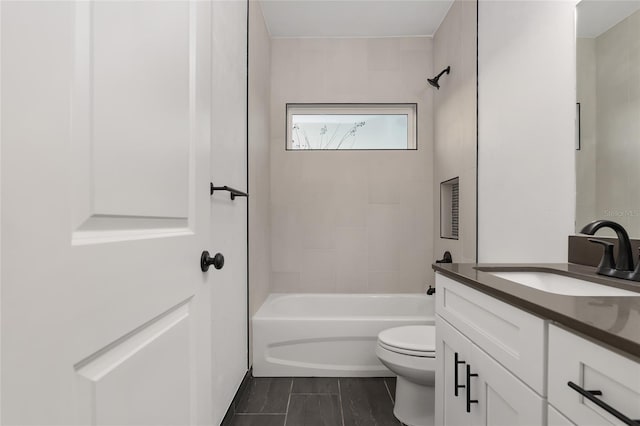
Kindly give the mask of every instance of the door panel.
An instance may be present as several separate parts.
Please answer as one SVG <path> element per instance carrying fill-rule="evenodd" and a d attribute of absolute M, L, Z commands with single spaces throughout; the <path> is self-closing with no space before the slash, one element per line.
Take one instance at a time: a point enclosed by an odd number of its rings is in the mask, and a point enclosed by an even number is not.
<path fill-rule="evenodd" d="M 96 2 L 93 6 L 90 29 L 92 82 L 91 94 L 93 158 L 93 201 L 96 214 L 127 216 L 139 216 L 185 218 L 187 214 L 189 151 L 191 137 L 192 95 L 189 87 L 195 83 L 191 74 L 190 45 L 195 44 L 195 31 L 191 33 L 190 4 L 185 2 L 154 2 L 152 6 L 144 2 Z"/>
<path fill-rule="evenodd" d="M 211 10 L 208 2 L 9 2 L 1 2 L 2 86 L 2 424 L 212 424 L 211 389 L 211 275 L 199 270 L 199 253 L 209 245 L 209 171 L 211 99 Z"/>
<path fill-rule="evenodd" d="M 73 156 L 77 160 L 74 165 L 76 217 L 74 222 L 80 234 L 73 237 L 86 241 L 87 231 L 125 231 L 138 236 L 141 230 L 171 228 L 186 228 L 189 211 L 189 199 L 194 196 L 190 168 L 193 164 L 195 131 L 195 99 L 197 87 L 195 68 L 195 48 L 197 33 L 195 7 L 186 2 L 77 2 L 75 6 L 72 110 Z"/>
<path fill-rule="evenodd" d="M 190 417 L 189 324 L 190 305 L 186 303 L 178 308 L 147 325 L 133 334 L 113 344 L 108 348 L 79 363 L 75 368 L 81 379 L 78 389 L 87 405 L 83 407 L 85 412 L 91 413 L 93 422 L 98 425 L 130 424 L 177 425 L 189 425 Z M 155 398 L 159 397 L 165 401 L 172 401 L 172 404 L 158 406 Z M 154 399 L 150 399 L 149 395 L 154 395 Z M 91 407 L 95 407 L 92 414 Z"/>

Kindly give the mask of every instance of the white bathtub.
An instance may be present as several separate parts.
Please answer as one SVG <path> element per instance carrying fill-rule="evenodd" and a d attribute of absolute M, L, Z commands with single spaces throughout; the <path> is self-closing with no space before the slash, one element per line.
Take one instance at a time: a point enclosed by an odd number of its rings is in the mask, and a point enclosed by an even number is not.
<path fill-rule="evenodd" d="M 434 297 L 423 294 L 271 294 L 253 317 L 253 374 L 257 377 L 295 376 L 302 377 L 371 377 L 394 376 L 391 372 L 378 361 L 375 352 L 378 332 L 388 328 L 414 324 L 434 324 Z"/>

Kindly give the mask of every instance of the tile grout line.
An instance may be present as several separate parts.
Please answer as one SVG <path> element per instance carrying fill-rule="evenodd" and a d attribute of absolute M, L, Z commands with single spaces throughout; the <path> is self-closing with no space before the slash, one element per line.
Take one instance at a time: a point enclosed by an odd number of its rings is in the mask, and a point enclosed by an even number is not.
<path fill-rule="evenodd" d="M 340 404 L 340 411 L 342 426 L 345 426 L 344 415 L 344 413 L 342 401 L 341 389 L 340 378 L 337 378 L 338 390 L 339 406 Z"/>
<path fill-rule="evenodd" d="M 233 415 L 236 416 L 263 416 L 261 415 L 270 416 L 281 416 L 287 414 L 283 412 L 284 413 L 237 413 Z"/>
<path fill-rule="evenodd" d="M 294 378 L 292 376 L 291 381 L 291 383 L 289 391 L 288 399 L 286 409 L 285 415 L 284 424 L 283 426 L 286 426 L 288 417 L 288 414 L 290 403 L 292 392 L 294 382 Z"/>
<path fill-rule="evenodd" d="M 320 395 L 338 395 L 338 393 L 336 392 L 293 392 L 290 394 L 295 395 L 303 395 L 307 396 Z"/>

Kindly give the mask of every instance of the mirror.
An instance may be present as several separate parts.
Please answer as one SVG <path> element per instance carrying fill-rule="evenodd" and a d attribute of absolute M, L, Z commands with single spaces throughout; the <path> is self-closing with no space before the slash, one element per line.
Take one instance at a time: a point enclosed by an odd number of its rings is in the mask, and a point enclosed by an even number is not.
<path fill-rule="evenodd" d="M 640 1 L 629 1 L 582 0 L 577 6 L 577 51 L 576 56 L 577 74 L 576 163 L 576 234 L 587 223 L 596 219 L 608 219 L 622 224 L 632 238 L 640 238 L 640 172 L 640 52 Z"/>

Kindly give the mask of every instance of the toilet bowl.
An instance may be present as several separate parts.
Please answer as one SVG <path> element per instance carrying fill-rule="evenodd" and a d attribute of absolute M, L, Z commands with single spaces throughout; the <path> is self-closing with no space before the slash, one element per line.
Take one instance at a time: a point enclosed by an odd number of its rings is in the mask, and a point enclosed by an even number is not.
<path fill-rule="evenodd" d="M 422 325 L 391 328 L 383 331 L 378 336 L 378 342 L 376 348 L 376 354 L 382 363 L 397 376 L 394 412 L 395 417 L 408 426 L 434 426 L 435 384 L 435 326 Z"/>

